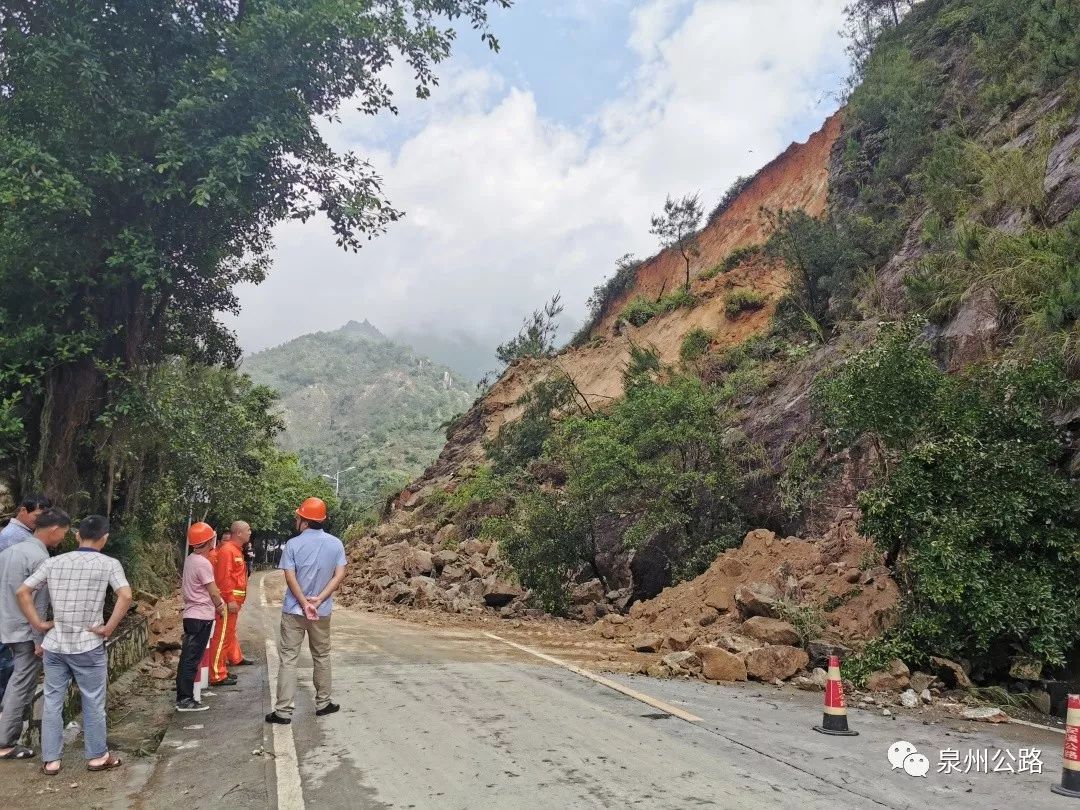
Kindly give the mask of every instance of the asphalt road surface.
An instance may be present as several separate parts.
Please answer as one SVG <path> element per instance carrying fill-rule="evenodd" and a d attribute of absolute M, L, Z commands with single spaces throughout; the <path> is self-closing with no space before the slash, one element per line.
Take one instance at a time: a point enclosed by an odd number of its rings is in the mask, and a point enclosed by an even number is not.
<path fill-rule="evenodd" d="M 1047 731 L 968 724 L 959 729 L 855 710 L 850 716 L 858 737 L 827 737 L 810 730 L 821 719 L 819 695 L 754 684 L 726 688 L 693 682 L 610 676 L 652 703 L 646 703 L 476 631 L 427 628 L 357 611 L 339 610 L 334 613 L 334 697 L 343 711 L 324 718 L 314 717 L 309 660 L 304 654 L 293 725 L 269 727 L 262 723 L 277 665 L 272 647 L 279 609 L 280 575 L 266 574 L 263 606 L 257 582 L 240 626 L 247 653 L 265 655 L 268 666 L 244 667 L 238 687 L 217 690 L 208 713 L 178 716 L 165 738 L 153 776 L 127 802 L 138 807 L 417 808 L 575 808 L 579 807 L 716 808 L 1068 808 L 1074 804 L 1049 792 L 1060 776 L 1062 735 Z M 991 772 L 996 751 L 1017 770 L 1020 748 L 1041 750 L 1042 773 L 962 773 L 969 751 L 986 751 Z M 898 740 L 907 740 L 930 760 L 930 772 L 922 779 L 891 767 L 886 752 Z M 942 749 L 959 751 L 959 772 L 938 773 Z"/>

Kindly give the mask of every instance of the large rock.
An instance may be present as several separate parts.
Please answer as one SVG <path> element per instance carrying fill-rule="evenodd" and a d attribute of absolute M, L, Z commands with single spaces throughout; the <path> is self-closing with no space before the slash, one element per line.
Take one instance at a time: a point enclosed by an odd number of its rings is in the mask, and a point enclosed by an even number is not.
<path fill-rule="evenodd" d="M 436 568 L 441 569 L 446 566 L 452 565 L 458 561 L 459 556 L 457 552 L 448 549 L 444 549 L 435 552 L 432 556 Z"/>
<path fill-rule="evenodd" d="M 1009 717 L 999 707 L 974 707 L 963 710 L 963 719 L 991 723 L 1005 723 L 1009 722 Z"/>
<path fill-rule="evenodd" d="M 416 593 L 403 582 L 394 582 L 390 587 L 383 591 L 381 596 L 382 600 L 391 603 L 407 603 L 411 602 Z"/>
<path fill-rule="evenodd" d="M 695 652 L 689 651 L 679 651 L 668 654 L 662 658 L 662 662 L 669 668 L 674 671 L 679 671 L 692 672 L 698 670 L 701 666 L 701 660 Z"/>
<path fill-rule="evenodd" d="M 575 605 L 583 605 L 604 601 L 606 592 L 603 585 L 599 579 L 593 579 L 587 582 L 578 584 L 573 588 L 572 595 L 572 603 Z"/>
<path fill-rule="evenodd" d="M 438 530 L 435 536 L 434 541 L 436 545 L 444 549 L 449 550 L 449 546 L 456 544 L 461 541 L 461 533 L 457 526 L 453 524 L 447 524 Z"/>
<path fill-rule="evenodd" d="M 490 543 L 485 542 L 472 538 L 462 542 L 459 547 L 462 554 L 466 556 L 479 555 L 484 558 L 490 549 Z"/>
<path fill-rule="evenodd" d="M 773 585 L 761 582 L 741 586 L 736 590 L 734 598 L 736 606 L 744 618 L 750 618 L 754 616 L 773 617 L 776 602 L 779 598 L 779 593 Z"/>
<path fill-rule="evenodd" d="M 788 679 L 807 666 L 809 658 L 805 650 L 785 645 L 774 645 L 755 650 L 746 654 L 745 659 L 747 674 L 751 679 L 769 682 Z"/>
<path fill-rule="evenodd" d="M 453 565 L 447 565 L 441 569 L 440 575 L 440 579 L 447 582 L 459 582 L 468 575 L 464 567 Z"/>
<path fill-rule="evenodd" d="M 811 666 L 827 669 L 830 656 L 835 655 L 841 658 L 841 662 L 852 654 L 852 649 L 841 643 L 822 639 L 810 640 L 806 647 L 810 660 Z"/>
<path fill-rule="evenodd" d="M 715 644 L 731 652 L 739 654 L 747 653 L 756 649 L 760 649 L 763 645 L 761 642 L 738 634 L 730 633 L 721 633 L 715 639 Z"/>
<path fill-rule="evenodd" d="M 764 616 L 754 616 L 744 622 L 740 629 L 743 634 L 768 644 L 796 646 L 799 642 L 799 636 L 795 629 L 790 623 L 777 619 Z"/>
<path fill-rule="evenodd" d="M 1044 190 L 1047 196 L 1047 210 L 1045 216 L 1048 224 L 1056 223 L 1062 220 L 1080 205 L 1080 114 L 1068 126 L 1065 134 L 1051 150 L 1047 163 L 1047 169 L 1044 181 Z"/>
<path fill-rule="evenodd" d="M 675 630 L 668 633 L 665 638 L 664 645 L 667 649 L 678 651 L 683 651 L 688 650 L 696 639 L 699 633 L 699 629 L 695 627 L 688 627 Z"/>
<path fill-rule="evenodd" d="M 658 652 L 661 648 L 664 640 L 662 636 L 654 633 L 643 635 L 633 639 L 630 643 L 632 648 L 636 651 L 641 652 Z"/>
<path fill-rule="evenodd" d="M 409 577 L 413 577 L 430 574 L 434 568 L 433 557 L 431 553 L 425 550 L 413 547 L 406 555 L 404 561 L 404 568 L 405 572 Z"/>
<path fill-rule="evenodd" d="M 394 580 L 399 580 L 405 578 L 405 560 L 413 549 L 407 542 L 401 541 L 384 547 L 376 554 L 371 567 L 372 573 L 377 576 L 387 575 Z"/>
<path fill-rule="evenodd" d="M 1010 677 L 1020 680 L 1039 680 L 1042 676 L 1042 663 L 1034 659 L 1022 657 L 1016 657 L 1012 662 L 1009 672 Z"/>
<path fill-rule="evenodd" d="M 886 692 L 901 691 L 909 687 L 909 683 L 908 679 L 902 679 L 895 676 L 886 670 L 872 672 L 867 678 L 866 683 L 866 690 L 873 692 Z"/>
<path fill-rule="evenodd" d="M 745 662 L 738 656 L 720 647 L 711 646 L 697 647 L 695 651 L 701 661 L 703 676 L 709 680 L 722 681 L 747 681 L 747 670 Z"/>
<path fill-rule="evenodd" d="M 483 597 L 485 604 L 491 607 L 502 607 L 508 604 L 517 598 L 523 595 L 523 590 L 518 586 L 504 581 L 494 580 L 485 586 Z"/>
<path fill-rule="evenodd" d="M 964 668 L 959 664 L 951 660 L 935 656 L 930 656 L 930 668 L 947 686 L 965 689 L 971 688 L 973 684 Z"/>

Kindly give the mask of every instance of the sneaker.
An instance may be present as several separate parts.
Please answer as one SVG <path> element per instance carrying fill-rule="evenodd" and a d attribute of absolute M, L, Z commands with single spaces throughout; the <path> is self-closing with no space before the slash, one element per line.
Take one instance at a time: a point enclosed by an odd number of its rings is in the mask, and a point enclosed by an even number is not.
<path fill-rule="evenodd" d="M 176 703 L 176 710 L 179 712 L 198 712 L 208 710 L 209 706 L 201 704 L 193 699 L 186 699 Z"/>
<path fill-rule="evenodd" d="M 331 702 L 321 709 L 316 710 L 315 715 L 318 716 L 324 716 L 338 712 L 340 709 L 339 705 Z"/>
<path fill-rule="evenodd" d="M 287 718 L 279 715 L 273 711 L 264 716 L 265 722 L 286 725 L 291 723 L 291 718 Z"/>

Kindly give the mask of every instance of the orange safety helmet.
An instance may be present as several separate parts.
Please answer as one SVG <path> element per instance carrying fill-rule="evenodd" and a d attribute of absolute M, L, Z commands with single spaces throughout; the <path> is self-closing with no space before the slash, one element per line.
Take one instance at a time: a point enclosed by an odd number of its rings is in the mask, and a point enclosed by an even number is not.
<path fill-rule="evenodd" d="M 327 517 L 327 508 L 325 502 L 319 498 L 315 497 L 308 497 L 295 512 L 297 516 L 306 520 L 320 522 L 326 521 Z"/>
<path fill-rule="evenodd" d="M 187 540 L 189 545 L 193 547 L 201 546 L 213 540 L 216 535 L 215 530 L 208 524 L 204 522 L 197 522 L 190 525 L 187 531 Z"/>

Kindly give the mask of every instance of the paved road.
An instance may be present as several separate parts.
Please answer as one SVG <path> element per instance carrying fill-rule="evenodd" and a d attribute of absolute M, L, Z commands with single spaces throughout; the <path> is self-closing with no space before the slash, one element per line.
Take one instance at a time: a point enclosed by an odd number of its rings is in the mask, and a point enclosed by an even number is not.
<path fill-rule="evenodd" d="M 341 610 L 334 617 L 334 695 L 344 710 L 326 718 L 314 718 L 309 669 L 302 674 L 293 726 L 269 730 L 258 722 L 267 709 L 274 666 L 243 669 L 240 688 L 219 691 L 211 711 L 184 719 L 206 727 L 184 731 L 177 725 L 167 734 L 157 772 L 139 798 L 141 807 L 167 807 L 181 797 L 185 806 L 313 808 L 451 808 L 523 807 L 776 808 L 1069 807 L 1071 803 L 1048 792 L 1060 772 L 1062 735 L 1024 729 L 979 726 L 960 731 L 861 712 L 851 714 L 861 736 L 831 739 L 809 729 L 820 720 L 820 696 L 753 685 L 725 688 L 690 682 L 619 677 L 620 682 L 701 719 L 690 723 L 478 633 L 425 628 L 374 615 Z M 890 769 L 885 752 L 896 739 L 908 739 L 937 765 L 940 749 L 997 749 L 1042 748 L 1043 774 L 930 774 L 921 780 Z M 249 654 L 276 627 L 278 576 L 266 575 L 270 605 L 248 607 L 242 629 Z"/>

